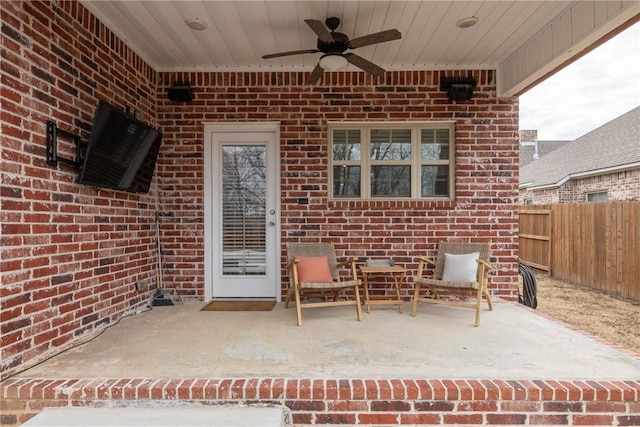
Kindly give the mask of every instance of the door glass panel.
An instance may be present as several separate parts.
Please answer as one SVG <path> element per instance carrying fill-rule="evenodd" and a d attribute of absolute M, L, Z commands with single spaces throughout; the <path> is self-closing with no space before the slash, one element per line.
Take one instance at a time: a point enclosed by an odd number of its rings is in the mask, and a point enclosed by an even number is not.
<path fill-rule="evenodd" d="M 222 188 L 223 197 L 222 204 L 222 258 L 223 266 L 222 271 L 224 275 L 265 275 L 266 268 L 266 147 L 253 145 L 227 145 L 222 148 L 223 159 Z"/>

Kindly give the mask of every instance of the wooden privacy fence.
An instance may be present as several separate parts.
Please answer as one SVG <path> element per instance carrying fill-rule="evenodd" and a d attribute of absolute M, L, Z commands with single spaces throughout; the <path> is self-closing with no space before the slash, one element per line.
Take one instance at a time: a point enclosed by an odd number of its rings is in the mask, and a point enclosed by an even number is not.
<path fill-rule="evenodd" d="M 549 272 L 551 276 L 619 296 L 640 301 L 640 202 L 624 202 L 590 203 L 520 206 L 519 250 L 521 263 Z"/>

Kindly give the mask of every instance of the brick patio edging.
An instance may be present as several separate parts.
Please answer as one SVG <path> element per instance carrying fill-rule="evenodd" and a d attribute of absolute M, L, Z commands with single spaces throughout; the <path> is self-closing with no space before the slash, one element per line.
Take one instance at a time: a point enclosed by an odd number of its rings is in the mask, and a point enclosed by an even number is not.
<path fill-rule="evenodd" d="M 291 410 L 294 425 L 351 424 L 420 425 L 461 424 L 491 425 L 500 424 L 573 425 L 598 425 L 623 426 L 640 425 L 640 381 L 482 380 L 430 380 L 396 379 L 387 380 L 341 379 L 230 378 L 226 379 L 88 379 L 76 380 L 9 379 L 0 384 L 2 400 L 1 425 L 6 426 L 20 425 L 46 407 L 74 406 L 113 407 L 142 405 L 149 406 L 186 405 L 273 404 L 286 406 Z"/>

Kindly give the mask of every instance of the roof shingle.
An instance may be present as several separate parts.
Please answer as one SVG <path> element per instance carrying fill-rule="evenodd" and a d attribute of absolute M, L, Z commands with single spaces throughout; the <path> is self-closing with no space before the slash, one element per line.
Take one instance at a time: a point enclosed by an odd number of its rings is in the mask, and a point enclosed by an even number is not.
<path fill-rule="evenodd" d="M 528 188 L 557 186 L 574 175 L 586 173 L 640 163 L 640 106 L 542 157 L 527 164 L 520 169 L 520 185 Z"/>

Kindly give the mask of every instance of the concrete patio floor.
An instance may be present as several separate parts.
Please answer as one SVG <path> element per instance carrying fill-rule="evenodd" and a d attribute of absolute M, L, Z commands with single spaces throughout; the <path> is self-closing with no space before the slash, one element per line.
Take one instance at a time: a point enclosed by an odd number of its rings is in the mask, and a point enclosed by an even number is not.
<path fill-rule="evenodd" d="M 303 311 L 304 326 L 296 327 L 294 308 L 285 309 L 281 302 L 270 312 L 222 312 L 200 311 L 205 303 L 190 303 L 157 307 L 145 313 L 125 318 L 92 341 L 72 349 L 18 375 L 13 378 L 211 378 L 215 377 L 348 378 L 508 379 L 633 380 L 640 378 L 640 359 L 539 315 L 519 304 L 498 301 L 493 312 L 483 308 L 480 328 L 473 327 L 473 311 L 454 307 L 421 304 L 416 318 L 409 316 L 410 304 L 404 303 L 404 315 L 391 306 L 375 306 L 369 315 L 363 309 L 363 322 L 357 322 L 354 307 L 339 307 L 308 309 Z"/>

